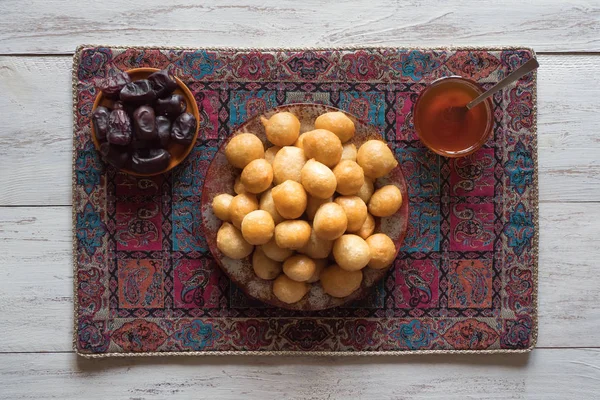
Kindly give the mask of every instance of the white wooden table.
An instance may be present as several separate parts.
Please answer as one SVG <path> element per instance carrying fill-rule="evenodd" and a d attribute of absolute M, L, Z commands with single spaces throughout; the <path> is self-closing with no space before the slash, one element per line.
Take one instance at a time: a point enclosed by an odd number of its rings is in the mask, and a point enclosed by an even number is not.
<path fill-rule="evenodd" d="M 43 398 L 78 399 L 238 398 L 283 399 L 330 398 L 363 398 L 390 399 L 435 398 L 443 399 L 488 398 L 591 399 L 600 397 L 600 17 L 600 0 L 533 0 L 467 0 L 456 6 L 442 0 L 398 1 L 354 0 L 327 6 L 316 0 L 204 1 L 189 0 L 99 1 L 1 0 L 0 5 L 0 399 Z M 71 348 L 73 289 L 71 255 L 71 55 L 78 43 L 146 45 L 275 47 L 345 45 L 531 45 L 539 54 L 539 136 L 540 188 L 539 345 L 530 355 L 463 356 L 418 356 L 363 358 L 233 358 L 229 357 L 87 360 L 77 358 Z"/>

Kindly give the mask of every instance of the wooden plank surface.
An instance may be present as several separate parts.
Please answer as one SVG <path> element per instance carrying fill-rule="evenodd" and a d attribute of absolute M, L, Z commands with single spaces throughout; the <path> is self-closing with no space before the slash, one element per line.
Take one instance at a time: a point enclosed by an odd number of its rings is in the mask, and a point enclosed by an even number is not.
<path fill-rule="evenodd" d="M 39 0 L 28 1 L 24 11 L 20 0 L 3 0 L 0 28 L 0 53 L 55 53 L 72 52 L 80 43 L 117 44 L 154 44 L 188 46 L 245 46 L 249 47 L 334 46 L 354 44 L 419 45 L 423 46 L 525 44 L 535 47 L 539 51 L 600 51 L 599 23 L 600 9 L 598 1 L 580 0 L 553 0 L 526 2 L 515 0 L 473 0 L 457 2 L 438 0 L 403 2 L 392 0 L 345 0 L 342 6 L 337 2 L 283 0 L 275 2 L 262 0 L 220 1 L 181 0 L 174 2 L 147 0 L 143 2 L 108 0 L 104 1 L 82 0 L 76 2 Z"/>
<path fill-rule="evenodd" d="M 71 350 L 72 312 L 71 212 L 69 207 L 0 208 L 0 244 L 3 250 L 0 254 L 0 322 L 0 352 L 55 351 L 67 351 Z M 596 268 L 600 255 L 600 203 L 545 203 L 540 209 L 540 239 L 539 286 L 540 296 L 539 315 L 540 329 L 538 347 L 594 347 L 600 345 L 600 332 L 598 328 L 600 321 L 600 269 Z M 44 324 L 48 319 L 52 324 Z"/>
<path fill-rule="evenodd" d="M 79 359 L 73 354 L 0 354 L 0 397 L 13 400 L 42 398 L 103 400 L 108 399 L 240 399 L 244 398 L 300 400 L 309 399 L 433 399 L 454 400 L 491 398 L 498 399 L 538 399 L 542 400 L 587 399 L 597 398 L 600 378 L 600 354 L 598 349 L 539 349 L 528 355 L 455 356 L 450 355 L 360 358 L 254 357 L 230 358 L 222 357 L 91 360 Z"/>
<path fill-rule="evenodd" d="M 5 124 L 0 131 L 0 196 L 0 205 L 71 205 L 71 149 L 72 125 L 70 85 L 70 57 L 58 57 L 0 57 L 0 118 Z M 539 56 L 541 67 L 539 73 L 539 127 L 540 195 L 541 201 L 594 201 L 600 199 L 600 137 L 597 132 L 598 124 L 597 112 L 600 108 L 600 85 L 595 84 L 600 68 L 600 57 L 587 55 L 567 56 Z"/>

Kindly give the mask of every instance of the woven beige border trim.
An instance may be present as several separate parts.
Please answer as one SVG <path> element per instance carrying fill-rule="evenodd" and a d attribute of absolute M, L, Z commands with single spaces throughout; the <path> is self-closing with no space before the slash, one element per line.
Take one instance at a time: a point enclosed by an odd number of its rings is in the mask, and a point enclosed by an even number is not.
<path fill-rule="evenodd" d="M 79 310 L 77 298 L 78 276 L 76 224 L 76 209 L 75 205 L 76 179 L 75 171 L 76 163 L 76 152 L 74 147 L 72 153 L 72 225 L 73 289 L 74 309 L 72 346 L 77 355 L 86 358 L 139 357 L 194 356 L 312 356 L 324 357 L 339 356 L 343 357 L 352 356 L 398 356 L 444 354 L 488 354 L 511 353 L 528 353 L 536 346 L 538 335 L 538 278 L 539 256 L 539 209 L 537 116 L 538 112 L 537 97 L 537 71 L 533 72 L 533 114 L 534 118 L 533 129 L 535 136 L 533 144 L 534 174 L 533 181 L 534 185 L 532 193 L 535 206 L 533 249 L 535 260 L 533 271 L 534 288 L 533 293 L 534 314 L 532 318 L 534 324 L 530 346 L 525 349 L 467 350 L 413 350 L 391 351 L 286 351 L 201 351 L 179 352 L 146 352 L 142 353 L 124 352 L 111 352 L 99 354 L 90 354 L 80 352 L 77 347 L 77 341 Z M 123 49 L 192 50 L 231 51 L 272 51 L 341 50 L 368 50 L 372 49 L 391 50 L 408 50 L 412 49 L 429 50 L 448 50 L 452 51 L 467 50 L 499 51 L 506 50 L 529 50 L 535 58 L 536 54 L 532 48 L 525 46 L 443 46 L 431 47 L 425 46 L 403 47 L 377 46 L 310 47 L 286 48 L 198 47 L 200 48 L 168 46 L 126 46 L 96 45 L 79 45 L 74 53 L 72 66 L 73 138 L 76 132 L 77 92 L 78 72 L 82 50 L 86 48 L 103 47 L 114 49 Z"/>

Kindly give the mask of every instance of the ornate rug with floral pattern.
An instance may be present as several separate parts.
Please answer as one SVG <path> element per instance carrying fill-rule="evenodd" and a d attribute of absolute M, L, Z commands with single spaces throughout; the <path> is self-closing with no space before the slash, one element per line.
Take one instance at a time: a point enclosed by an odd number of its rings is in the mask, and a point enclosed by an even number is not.
<path fill-rule="evenodd" d="M 530 75 L 494 96 L 494 136 L 473 156 L 452 160 L 437 156 L 420 144 L 413 127 L 412 106 L 421 90 L 434 79 L 455 74 L 470 78 L 488 88 L 535 54 L 530 49 L 508 48 L 405 49 L 389 48 L 327 49 L 178 49 L 81 47 L 75 53 L 73 71 L 74 132 L 73 195 L 75 310 L 74 348 L 83 356 L 198 354 L 311 354 L 322 355 L 423 353 L 457 351 L 469 352 L 526 351 L 534 346 L 537 334 L 538 187 L 537 174 L 536 75 Z M 220 143 L 247 119 L 279 105 L 300 102 L 322 103 L 341 108 L 374 125 L 393 148 L 409 185 L 409 231 L 395 264 L 367 298 L 345 307 L 317 312 L 295 312 L 274 308 L 250 299 L 226 277 L 212 259 L 202 234 L 200 206 L 203 176 Z M 168 68 L 189 86 L 200 108 L 200 135 L 194 150 L 182 165 L 163 177 L 136 179 L 118 172 L 102 163 L 90 137 L 90 116 L 98 78 L 137 67 Z"/>

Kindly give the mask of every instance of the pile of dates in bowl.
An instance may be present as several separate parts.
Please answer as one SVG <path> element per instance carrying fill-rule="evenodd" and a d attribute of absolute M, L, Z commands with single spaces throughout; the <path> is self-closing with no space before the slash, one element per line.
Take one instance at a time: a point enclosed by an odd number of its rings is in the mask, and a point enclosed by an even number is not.
<path fill-rule="evenodd" d="M 184 95 L 174 93 L 179 87 L 177 80 L 166 70 L 153 72 L 145 79 L 132 80 L 128 72 L 122 72 L 104 79 L 96 84 L 102 92 L 103 99 L 100 106 L 96 107 L 92 115 L 93 130 L 101 154 L 104 161 L 121 170 L 139 175 L 152 175 L 162 173 L 176 165 L 172 161 L 174 149 L 179 153 L 191 147 L 195 141 L 197 129 L 197 120 L 187 107 L 187 102 Z"/>

